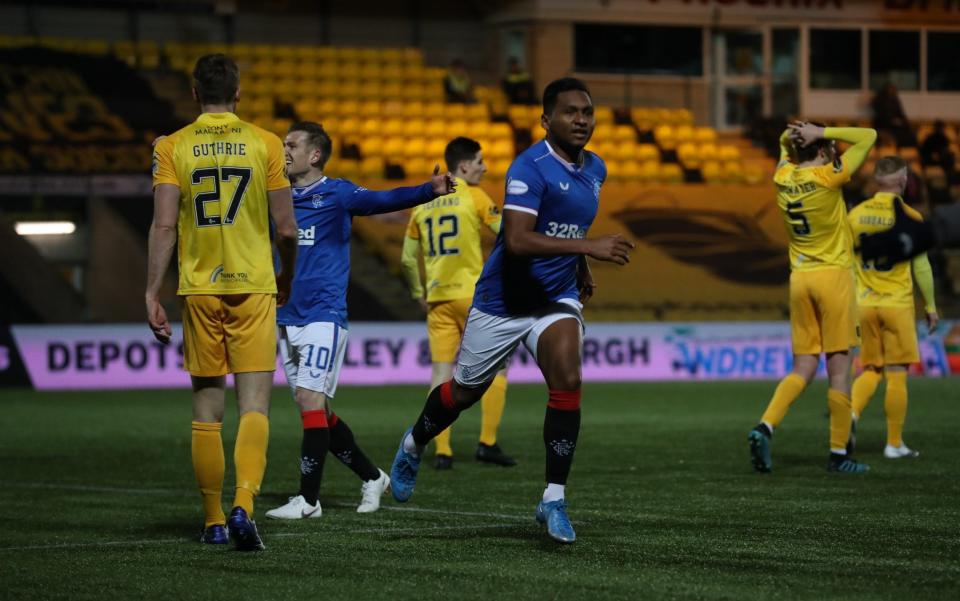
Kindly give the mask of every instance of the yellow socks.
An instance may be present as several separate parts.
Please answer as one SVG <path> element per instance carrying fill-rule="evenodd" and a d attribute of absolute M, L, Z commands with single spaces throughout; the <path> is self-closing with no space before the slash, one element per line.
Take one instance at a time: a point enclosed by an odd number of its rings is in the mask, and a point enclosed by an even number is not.
<path fill-rule="evenodd" d="M 852 421 L 851 408 L 851 401 L 849 396 L 835 389 L 829 389 L 827 395 L 830 418 L 830 446 L 831 452 L 838 452 L 845 453 L 850 434 Z"/>
<path fill-rule="evenodd" d="M 775 428 L 779 426 L 792 403 L 796 400 L 806 387 L 806 382 L 802 376 L 792 373 L 782 379 L 778 385 L 772 398 L 761 420 Z"/>
<path fill-rule="evenodd" d="M 453 453 L 451 445 L 451 427 L 448 427 L 435 437 L 434 441 L 436 445 L 436 454 L 439 455 L 453 456 Z"/>
<path fill-rule="evenodd" d="M 222 423 L 209 423 L 193 421 L 191 443 L 192 459 L 198 486 L 200 490 L 205 516 L 205 528 L 217 524 L 225 524 L 225 517 L 222 509 L 221 500 L 222 485 L 224 476 L 225 463 L 221 432 Z"/>
<path fill-rule="evenodd" d="M 504 375 L 498 375 L 493 381 L 481 400 L 481 431 L 479 442 L 486 445 L 495 445 L 497 438 L 497 433 L 504 409 L 506 396 L 507 380 Z"/>
<path fill-rule="evenodd" d="M 269 422 L 267 416 L 258 412 L 252 411 L 244 414 L 240 417 L 234 455 L 236 474 L 236 494 L 233 506 L 239 506 L 246 510 L 247 514 L 252 518 L 254 498 L 258 495 L 266 467 L 266 455 L 269 433 Z"/>
<path fill-rule="evenodd" d="M 862 374 L 854 381 L 852 388 L 852 405 L 853 413 L 859 418 L 870 401 L 878 386 L 881 380 L 881 374 L 872 370 L 864 370 Z"/>
<path fill-rule="evenodd" d="M 908 402 L 907 387 L 907 371 L 893 371 L 886 374 L 885 410 L 887 423 L 887 444 L 896 447 L 902 446 L 902 433 L 906 415 Z"/>

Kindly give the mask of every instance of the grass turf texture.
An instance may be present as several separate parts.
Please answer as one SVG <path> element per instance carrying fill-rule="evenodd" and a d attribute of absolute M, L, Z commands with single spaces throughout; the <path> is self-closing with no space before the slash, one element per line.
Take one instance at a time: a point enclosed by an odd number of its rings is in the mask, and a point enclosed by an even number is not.
<path fill-rule="evenodd" d="M 960 458 L 955 403 L 956 380 L 914 380 L 906 432 L 906 442 L 921 451 L 920 459 L 885 460 L 882 387 L 859 426 L 859 457 L 874 467 L 866 476 L 827 474 L 825 386 L 818 382 L 797 401 L 774 440 L 774 474 L 758 475 L 749 466 L 746 435 L 762 411 L 774 383 L 725 383 L 588 385 L 582 431 L 567 498 L 579 541 L 569 547 L 552 543 L 532 516 L 543 485 L 542 425 L 545 390 L 538 386 L 511 386 L 499 443 L 521 463 L 512 469 L 478 465 L 472 457 L 479 428 L 479 407 L 470 410 L 454 427 L 455 470 L 435 472 L 429 450 L 413 499 L 402 507 L 386 497 L 380 513 L 358 515 L 359 481 L 330 455 L 321 496 L 324 518 L 282 523 L 263 518 L 263 512 L 296 491 L 300 425 L 286 389 L 275 389 L 268 471 L 255 513 L 268 550 L 256 555 L 203 546 L 196 542 L 202 518 L 190 462 L 188 391 L 65 393 L 0 391 L 0 516 L 0 599 L 192 598 L 197 599 L 496 599 L 500 598 L 575 599 L 677 598 L 682 599 L 956 599 L 960 584 L 960 495 L 956 475 Z M 387 471 L 400 435 L 422 406 L 423 387 L 342 388 L 334 406 L 375 461 Z M 232 499 L 231 461 L 237 414 L 229 408 L 223 429 L 228 466 L 226 504 Z"/>

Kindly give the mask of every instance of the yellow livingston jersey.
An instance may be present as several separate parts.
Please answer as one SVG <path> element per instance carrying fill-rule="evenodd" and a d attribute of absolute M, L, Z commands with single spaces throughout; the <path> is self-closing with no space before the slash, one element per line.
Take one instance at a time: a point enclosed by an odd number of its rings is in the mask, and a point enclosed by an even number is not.
<path fill-rule="evenodd" d="M 876 265 L 858 260 L 856 264 L 858 300 L 860 304 L 868 306 L 894 306 L 913 307 L 913 277 L 911 273 L 911 262 L 906 261 L 895 264 L 891 267 L 878 269 Z M 850 212 L 849 219 L 853 235 L 858 238 L 863 235 L 870 234 L 889 229 L 894 224 L 894 203 L 897 197 L 893 194 L 881 192 L 861 203 Z M 915 210 L 904 204 L 903 209 L 911 218 L 922 221 L 922 216 Z"/>
<path fill-rule="evenodd" d="M 153 162 L 153 185 L 172 184 L 180 188 L 178 235 L 179 295 L 203 294 L 276 293 L 276 288 L 269 229 L 268 191 L 290 186 L 284 172 L 285 160 L 281 141 L 276 135 L 241 120 L 233 113 L 204 113 L 193 123 L 159 141 L 155 148 Z"/>
<path fill-rule="evenodd" d="M 791 268 L 796 271 L 814 270 L 826 267 L 850 267 L 852 263 L 852 237 L 848 226 L 846 209 L 841 189 L 863 162 L 876 136 L 875 130 L 854 128 L 825 128 L 824 137 L 855 143 L 831 165 L 800 167 L 787 160 L 787 151 L 784 146 L 788 132 L 781 137 L 782 151 L 781 160 L 773 179 L 777 187 L 777 203 L 782 212 L 789 237 L 789 253 Z"/>
<path fill-rule="evenodd" d="M 426 271 L 427 301 L 434 302 L 465 298 L 472 298 L 477 280 L 482 270 L 483 262 L 480 233 L 483 224 L 498 232 L 501 218 L 500 210 L 481 188 L 468 186 L 464 180 L 457 178 L 457 188 L 455 192 L 414 208 L 407 230 L 407 237 L 420 241 Z"/>

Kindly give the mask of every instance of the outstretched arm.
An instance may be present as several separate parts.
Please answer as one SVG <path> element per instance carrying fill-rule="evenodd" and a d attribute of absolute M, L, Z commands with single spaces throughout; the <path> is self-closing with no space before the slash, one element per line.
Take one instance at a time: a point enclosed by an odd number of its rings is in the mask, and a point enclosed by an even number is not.
<path fill-rule="evenodd" d="M 840 128 L 830 127 L 824 129 L 824 137 L 853 144 L 842 154 L 843 161 L 848 165 L 851 172 L 856 171 L 865 161 L 877 138 L 877 131 L 871 128 Z"/>
<path fill-rule="evenodd" d="M 352 215 L 370 215 L 388 213 L 413 207 L 430 201 L 437 197 L 452 193 L 456 190 L 456 182 L 452 174 L 448 172 L 443 174 L 439 173 L 439 166 L 435 166 L 432 180 L 419 186 L 407 187 L 401 187 L 386 191 L 373 191 L 358 187 L 349 198 L 348 207 Z"/>

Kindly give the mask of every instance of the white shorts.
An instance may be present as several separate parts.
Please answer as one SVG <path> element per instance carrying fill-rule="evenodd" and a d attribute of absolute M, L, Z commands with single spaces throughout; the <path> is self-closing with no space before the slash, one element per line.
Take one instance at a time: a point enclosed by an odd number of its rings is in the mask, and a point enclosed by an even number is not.
<path fill-rule="evenodd" d="M 536 360 L 539 336 L 552 324 L 562 319 L 572 318 L 580 322 L 581 345 L 583 331 L 582 304 L 571 300 L 551 304 L 538 314 L 519 317 L 504 317 L 489 315 L 471 307 L 467 320 L 453 379 L 462 386 L 472 388 L 481 386 L 492 380 L 504 366 L 521 341 Z"/>
<path fill-rule="evenodd" d="M 284 371 L 289 385 L 294 393 L 297 387 L 325 394 L 329 398 L 334 398 L 347 347 L 348 331 L 332 322 L 316 322 L 303 326 L 280 326 L 278 338 Z"/>

